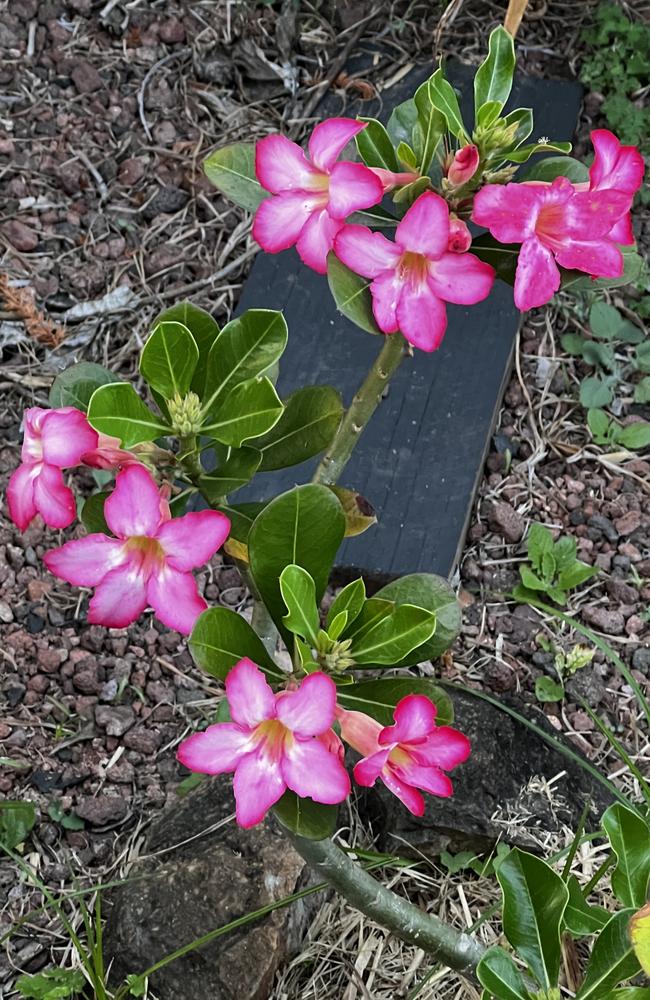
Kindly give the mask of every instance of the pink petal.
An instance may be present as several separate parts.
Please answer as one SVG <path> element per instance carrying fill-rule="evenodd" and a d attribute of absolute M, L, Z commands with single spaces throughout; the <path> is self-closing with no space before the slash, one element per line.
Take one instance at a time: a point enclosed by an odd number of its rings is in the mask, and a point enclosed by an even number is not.
<path fill-rule="evenodd" d="M 398 777 L 391 767 L 386 767 L 382 773 L 381 778 L 385 785 L 406 807 L 412 814 L 419 817 L 423 815 L 425 810 L 425 802 L 423 797 L 420 792 L 409 784 Z"/>
<path fill-rule="evenodd" d="M 522 245 L 518 258 L 514 289 L 514 300 L 518 309 L 525 311 L 544 304 L 551 300 L 560 285 L 560 274 L 554 260 L 553 254 L 535 237 L 525 240 Z"/>
<path fill-rule="evenodd" d="M 140 536 L 155 537 L 161 521 L 161 503 L 160 492 L 150 472 L 143 465 L 135 464 L 124 469 L 117 475 L 115 488 L 104 504 L 104 515 L 111 532 L 121 538 Z"/>
<path fill-rule="evenodd" d="M 472 237 L 469 228 L 463 220 L 450 217 L 450 229 L 448 247 L 449 251 L 454 253 L 461 254 L 469 250 L 472 242 Z"/>
<path fill-rule="evenodd" d="M 488 229 L 500 243 L 513 243 L 522 242 L 532 235 L 537 217 L 543 202 L 542 195 L 546 188 L 524 184 L 510 183 L 506 185 L 487 185 L 475 194 L 472 216 L 472 221 Z"/>
<path fill-rule="evenodd" d="M 99 624 L 111 628 L 123 628 L 131 624 L 141 615 L 148 605 L 145 577 L 139 571 L 139 564 L 127 561 L 113 569 L 103 578 L 89 604 L 88 623 Z"/>
<path fill-rule="evenodd" d="M 373 314 L 378 326 L 384 333 L 389 334 L 396 332 L 399 328 L 397 317 L 397 307 L 402 293 L 403 283 L 396 270 L 382 272 L 372 281 L 370 288 L 372 300 Z"/>
<path fill-rule="evenodd" d="M 483 300 L 490 294 L 495 278 L 495 271 L 493 267 L 470 253 L 459 253 L 446 252 L 440 259 L 430 264 L 429 273 L 430 273 L 429 284 L 439 299 L 458 304 L 473 304 Z"/>
<path fill-rule="evenodd" d="M 331 118 L 315 126 L 308 143 L 309 154 L 314 164 L 322 171 L 329 172 L 340 154 L 351 139 L 366 127 L 365 124 L 352 119 L 338 118 Z"/>
<path fill-rule="evenodd" d="M 352 213 L 378 204 L 383 198 L 383 186 L 381 180 L 363 164 L 343 161 L 335 164 L 330 174 L 328 211 L 331 216 L 338 219 L 344 219 Z"/>
<path fill-rule="evenodd" d="M 147 585 L 147 600 L 159 619 L 168 627 L 184 635 L 190 634 L 199 616 L 207 607 L 206 601 L 199 595 L 196 581 L 191 573 L 178 571 L 165 562 L 158 570 L 151 573 Z"/>
<path fill-rule="evenodd" d="M 305 190 L 323 185 L 323 175 L 308 162 L 301 147 L 279 133 L 265 137 L 256 144 L 255 157 L 255 171 L 258 179 L 263 187 L 274 194 L 298 189 Z"/>
<path fill-rule="evenodd" d="M 624 261 L 621 252 L 615 244 L 608 239 L 601 239 L 592 241 L 585 241 L 573 240 L 556 251 L 556 260 L 561 266 L 571 269 L 577 269 L 597 277 L 621 277 L 624 267 Z"/>
<path fill-rule="evenodd" d="M 156 538 L 164 550 L 168 564 L 176 570 L 187 571 L 207 563 L 227 538 L 230 530 L 230 521 L 225 515 L 216 511 L 207 510 L 199 512 L 192 512 L 168 521 L 160 527 Z"/>
<path fill-rule="evenodd" d="M 449 168 L 447 175 L 448 180 L 452 185 L 457 186 L 463 185 L 472 178 L 478 169 L 480 156 L 478 148 L 472 144 L 468 144 L 457 151 Z"/>
<path fill-rule="evenodd" d="M 65 485 L 61 469 L 43 462 L 38 476 L 34 478 L 33 484 L 34 490 L 34 502 L 45 523 L 52 528 L 61 529 L 68 527 L 76 518 L 76 506 L 74 496 L 71 490 Z"/>
<path fill-rule="evenodd" d="M 368 278 L 375 278 L 387 270 L 394 270 L 401 256 L 400 250 L 381 233 L 374 233 L 369 229 L 360 225 L 345 225 L 336 236 L 334 247 L 336 255 L 345 265 L 356 273 Z"/>
<path fill-rule="evenodd" d="M 302 797 L 309 797 L 318 803 L 335 804 L 344 800 L 350 794 L 351 784 L 347 772 L 338 758 L 327 751 L 324 745 L 318 739 L 308 740 L 296 739 L 290 743 L 281 760 L 281 770 L 283 778 L 289 788 Z"/>
<path fill-rule="evenodd" d="M 426 352 L 430 352 L 438 348 L 443 339 L 447 324 L 446 308 L 443 302 L 435 293 L 429 283 L 427 283 L 420 286 L 406 285 L 402 291 L 396 311 L 399 328 L 410 343 Z"/>
<path fill-rule="evenodd" d="M 421 766 L 414 762 L 407 765 L 401 765 L 390 764 L 390 770 L 393 776 L 406 784 L 423 790 L 431 794 L 442 797 L 450 797 L 453 792 L 453 786 L 448 776 L 435 767 Z"/>
<path fill-rule="evenodd" d="M 41 463 L 23 463 L 13 472 L 9 480 L 6 491 L 6 497 L 10 517 L 21 531 L 25 530 L 37 514 L 37 510 L 34 500 L 34 480 L 38 475 L 41 467 Z"/>
<path fill-rule="evenodd" d="M 595 158 L 590 170 L 590 186 L 592 190 L 614 188 L 632 195 L 641 187 L 644 171 L 644 159 L 635 146 L 623 146 L 613 133 L 607 130 L 596 130 L 590 133 L 595 152 Z"/>
<path fill-rule="evenodd" d="M 76 586 L 92 587 L 97 586 L 110 571 L 128 559 L 124 543 L 100 533 L 94 533 L 77 540 L 69 541 L 62 546 L 46 553 L 43 558 L 48 570 L 62 579 Z"/>
<path fill-rule="evenodd" d="M 259 667 L 247 658 L 242 658 L 230 671 L 225 681 L 226 694 L 232 719 L 241 726 L 252 728 L 264 721 L 275 718 L 276 712 L 276 698 Z"/>
<path fill-rule="evenodd" d="M 205 731 L 193 734 L 180 744 L 177 751 L 177 759 L 191 771 L 209 774 L 219 774 L 233 771 L 241 758 L 250 748 L 250 735 L 235 724 L 227 723 L 219 723 L 208 727 Z"/>
<path fill-rule="evenodd" d="M 415 745 L 409 745 L 408 751 L 418 765 L 433 766 L 446 770 L 450 770 L 466 760 L 470 754 L 471 748 L 470 742 L 465 735 L 450 727 L 443 726 L 435 728 L 422 742 Z"/>
<path fill-rule="evenodd" d="M 334 721 L 336 704 L 336 686 L 331 678 L 319 671 L 304 677 L 297 690 L 287 692 L 278 696 L 276 708 L 277 718 L 289 729 L 298 735 L 306 737 L 320 735 L 330 729 Z"/>
<path fill-rule="evenodd" d="M 325 209 L 313 214 L 304 225 L 296 245 L 297 252 L 305 264 L 320 274 L 325 274 L 327 270 L 327 256 L 332 248 L 336 236 L 344 224 L 341 220 L 333 219 Z"/>
<path fill-rule="evenodd" d="M 368 757 L 379 749 L 378 737 L 382 727 L 377 721 L 364 713 L 355 711 L 349 711 L 338 707 L 336 711 L 336 718 L 340 725 L 342 739 L 364 757 Z"/>
<path fill-rule="evenodd" d="M 402 698 L 396 706 L 393 713 L 395 724 L 383 729 L 379 735 L 379 743 L 383 745 L 390 743 L 405 743 L 423 739 L 431 733 L 435 726 L 437 707 L 431 700 L 423 695 L 413 694 Z"/>
<path fill-rule="evenodd" d="M 236 821 L 242 828 L 249 828 L 261 822 L 270 808 L 279 800 L 286 790 L 286 785 L 282 775 L 279 762 L 263 754 L 261 750 L 245 755 L 238 764 L 235 773 L 233 786 L 236 803 Z"/>
<path fill-rule="evenodd" d="M 84 413 L 72 407 L 67 407 L 49 411 L 42 420 L 42 441 L 44 461 L 61 468 L 80 464 L 83 453 L 97 447 L 98 434 L 89 424 Z"/>
<path fill-rule="evenodd" d="M 39 407 L 30 407 L 23 413 L 23 442 L 21 454 L 22 460 L 27 463 L 33 463 L 41 461 L 43 457 L 42 442 L 42 427 L 44 419 L 50 411 Z"/>
<path fill-rule="evenodd" d="M 612 228 L 607 235 L 610 240 L 617 244 L 627 246 L 635 244 L 635 238 L 633 230 L 631 214 L 627 212 Z"/>
<path fill-rule="evenodd" d="M 572 236 L 582 240 L 596 239 L 607 234 L 620 218 L 628 212 L 631 204 L 631 196 L 617 190 L 604 190 L 595 192 L 583 192 L 575 194 L 565 207 L 561 231 L 562 236 Z"/>
<path fill-rule="evenodd" d="M 315 214 L 326 204 L 327 194 L 317 195 L 298 191 L 284 193 L 264 200 L 257 209 L 253 225 L 252 234 L 257 243 L 267 252 L 276 253 L 287 249 L 295 244 L 303 228 L 314 212 Z"/>
<path fill-rule="evenodd" d="M 431 259 L 438 259 L 447 250 L 449 238 L 449 208 L 443 198 L 431 191 L 427 191 L 420 195 L 406 213 L 396 228 L 395 241 L 400 248 L 409 252 L 422 254 Z"/>
<path fill-rule="evenodd" d="M 362 786 L 369 787 L 373 786 L 380 774 L 383 776 L 383 771 L 387 763 L 391 748 L 387 747 L 361 760 L 354 766 L 353 771 L 355 781 Z"/>
<path fill-rule="evenodd" d="M 418 180 L 421 175 L 416 172 L 394 172 L 383 168 L 373 167 L 368 167 L 381 181 L 384 193 L 391 192 L 394 188 L 404 186 Z"/>

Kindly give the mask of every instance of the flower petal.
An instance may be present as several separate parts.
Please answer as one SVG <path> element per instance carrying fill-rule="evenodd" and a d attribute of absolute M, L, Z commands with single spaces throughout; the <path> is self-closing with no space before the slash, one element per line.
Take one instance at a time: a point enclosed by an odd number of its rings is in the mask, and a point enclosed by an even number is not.
<path fill-rule="evenodd" d="M 381 773 L 383 778 L 383 770 L 387 763 L 391 748 L 386 747 L 363 759 L 356 764 L 353 769 L 354 778 L 357 783 L 365 787 L 372 787 Z"/>
<path fill-rule="evenodd" d="M 229 672 L 225 682 L 226 694 L 232 720 L 242 726 L 252 728 L 264 721 L 275 718 L 276 712 L 276 698 L 259 667 L 247 658 L 243 658 Z"/>
<path fill-rule="evenodd" d="M 287 748 L 281 760 L 281 770 L 283 778 L 289 788 L 301 797 L 309 797 L 318 803 L 335 804 L 344 800 L 350 794 L 351 786 L 348 774 L 338 757 L 330 753 L 319 739 L 308 740 L 295 739 Z"/>
<path fill-rule="evenodd" d="M 92 587 L 97 586 L 106 575 L 117 566 L 127 561 L 124 543 L 100 533 L 94 533 L 77 540 L 69 541 L 62 546 L 46 553 L 43 558 L 48 570 L 62 579 L 76 586 Z"/>
<path fill-rule="evenodd" d="M 531 237 L 523 243 L 519 253 L 514 286 L 514 300 L 518 309 L 525 311 L 542 305 L 550 301 L 560 285 L 560 273 L 555 263 L 553 255 L 536 237 Z"/>
<path fill-rule="evenodd" d="M 190 634 L 198 617 L 207 607 L 206 601 L 199 595 L 196 581 L 190 572 L 181 572 L 165 562 L 158 570 L 151 573 L 147 583 L 147 600 L 159 619 L 168 627 L 184 635 Z"/>
<path fill-rule="evenodd" d="M 632 223 L 631 213 L 627 213 L 614 225 L 607 235 L 610 240 L 617 244 L 627 246 L 635 244 L 635 238 Z"/>
<path fill-rule="evenodd" d="M 429 284 L 440 299 L 457 304 L 473 304 L 483 300 L 490 294 L 495 278 L 495 271 L 492 266 L 470 253 L 445 252 L 440 259 L 430 264 L 430 272 Z"/>
<path fill-rule="evenodd" d="M 233 787 L 236 803 L 236 821 L 242 828 L 249 828 L 261 822 L 270 808 L 279 800 L 286 790 L 286 786 L 278 761 L 264 754 L 261 748 L 256 752 L 245 755 L 236 766 Z"/>
<path fill-rule="evenodd" d="M 345 161 L 335 164 L 330 174 L 328 211 L 331 216 L 338 219 L 344 219 L 352 213 L 378 204 L 383 198 L 383 186 L 381 180 L 363 164 Z"/>
<path fill-rule="evenodd" d="M 449 233 L 449 208 L 443 198 L 431 191 L 427 191 L 420 195 L 406 213 L 396 228 L 395 239 L 397 245 L 405 251 L 422 254 L 431 259 L 438 259 L 448 249 Z"/>
<path fill-rule="evenodd" d="M 624 264 L 622 253 L 611 239 L 605 239 L 586 241 L 574 240 L 557 250 L 555 255 L 558 263 L 563 267 L 581 270 L 592 276 L 599 277 L 619 277 L 623 274 Z"/>
<path fill-rule="evenodd" d="M 449 770 L 464 762 L 468 757 L 471 751 L 471 744 L 466 736 L 452 727 L 443 726 L 435 728 L 420 744 L 408 746 L 408 751 L 418 765 L 435 766 L 445 770 Z"/>
<path fill-rule="evenodd" d="M 506 185 L 487 185 L 477 192 L 474 199 L 472 221 L 488 229 L 500 243 L 515 243 L 522 242 L 532 235 L 537 217 L 544 200 L 543 193 L 547 189 L 537 185 L 510 183 Z"/>
<path fill-rule="evenodd" d="M 230 521 L 225 515 L 216 511 L 207 510 L 199 512 L 192 512 L 165 522 L 158 531 L 157 539 L 164 549 L 167 563 L 176 570 L 187 571 L 207 563 L 227 538 L 230 530 Z"/>
<path fill-rule="evenodd" d="M 382 773 L 381 778 L 385 785 L 406 807 L 412 814 L 419 817 L 423 815 L 425 810 L 425 802 L 423 797 L 418 790 L 399 778 L 391 767 L 387 767 Z"/>
<path fill-rule="evenodd" d="M 342 739 L 365 758 L 371 755 L 379 749 L 378 737 L 382 727 L 377 721 L 364 713 L 355 711 L 350 711 L 337 707 L 336 718 L 340 726 Z"/>
<path fill-rule="evenodd" d="M 604 190 L 595 192 L 579 192 L 573 196 L 564 209 L 561 230 L 561 237 L 568 236 L 584 240 L 596 239 L 603 236 L 630 210 L 631 196 L 616 190 Z"/>
<path fill-rule="evenodd" d="M 24 462 L 12 474 L 7 485 L 6 496 L 10 517 L 21 531 L 25 531 L 38 512 L 34 500 L 34 481 L 40 472 L 41 464 Z"/>
<path fill-rule="evenodd" d="M 208 727 L 205 731 L 193 734 L 180 744 L 177 751 L 177 759 L 191 771 L 208 774 L 219 774 L 233 771 L 241 758 L 250 749 L 250 735 L 237 725 L 229 723 L 219 723 Z"/>
<path fill-rule="evenodd" d="M 80 464 L 83 453 L 97 447 L 98 434 L 89 424 L 84 413 L 72 407 L 66 407 L 47 412 L 42 422 L 42 443 L 44 460 L 48 463 L 62 468 Z"/>
<path fill-rule="evenodd" d="M 435 293 L 428 282 L 419 286 L 405 285 L 400 296 L 396 312 L 399 328 L 410 343 L 426 352 L 430 352 L 438 348 L 443 339 L 447 324 L 446 308 L 443 302 Z"/>
<path fill-rule="evenodd" d="M 607 130 L 592 130 L 591 137 L 595 152 L 595 157 L 589 172 L 590 176 L 590 186 L 592 190 L 611 188 L 633 194 L 641 187 L 645 164 L 642 156 L 635 146 L 623 146 L 614 134 Z"/>
<path fill-rule="evenodd" d="M 330 729 L 334 721 L 336 704 L 336 686 L 331 678 L 319 671 L 305 677 L 296 690 L 283 693 L 277 697 L 276 712 L 277 718 L 290 730 L 304 737 L 321 735 Z"/>
<path fill-rule="evenodd" d="M 136 464 L 127 467 L 118 474 L 115 488 L 105 502 L 104 515 L 111 532 L 121 538 L 140 536 L 155 537 L 161 521 L 161 500 L 159 490 L 151 474 L 144 466 Z"/>
<path fill-rule="evenodd" d="M 390 764 L 390 770 L 394 777 L 408 785 L 419 788 L 431 794 L 442 797 L 452 796 L 453 788 L 451 781 L 447 775 L 436 767 L 422 766 L 414 762 L 407 765 L 400 765 Z"/>
<path fill-rule="evenodd" d="M 308 162 L 301 147 L 283 135 L 275 134 L 268 136 L 257 142 L 255 152 L 255 171 L 258 179 L 263 187 L 274 194 L 298 189 L 306 190 L 315 185 L 323 186 L 323 175 Z"/>
<path fill-rule="evenodd" d="M 102 580 L 89 604 L 88 623 L 99 624 L 111 628 L 123 628 L 131 624 L 141 615 L 148 605 L 145 578 L 139 570 L 139 565 L 129 560 L 112 569 Z"/>
<path fill-rule="evenodd" d="M 285 250 L 294 245 L 309 218 L 326 204 L 326 194 L 316 195 L 297 191 L 284 193 L 266 199 L 261 203 L 256 212 L 252 230 L 253 239 L 267 252 L 276 253 Z"/>
<path fill-rule="evenodd" d="M 297 252 L 304 263 L 318 273 L 323 274 L 327 273 L 327 256 L 332 248 L 336 236 L 343 225 L 343 221 L 334 219 L 323 209 L 312 214 L 303 227 L 296 244 Z"/>
<path fill-rule="evenodd" d="M 43 458 L 42 441 L 42 427 L 44 419 L 50 411 L 40 407 L 32 407 L 23 412 L 23 441 L 21 455 L 23 462 L 30 463 L 40 462 Z"/>
<path fill-rule="evenodd" d="M 73 493 L 65 484 L 61 469 L 43 462 L 38 476 L 34 478 L 33 484 L 34 490 L 34 502 L 45 523 L 49 526 L 58 529 L 67 528 L 76 518 L 76 505 Z"/>
<path fill-rule="evenodd" d="M 423 695 L 413 694 L 400 699 L 392 714 L 396 724 L 383 728 L 378 737 L 380 744 L 384 745 L 388 743 L 404 743 L 423 739 L 430 734 L 435 727 L 435 721 L 437 714 L 437 707 L 430 699 Z"/>
<path fill-rule="evenodd" d="M 340 154 L 351 139 L 367 126 L 363 123 L 352 119 L 340 118 L 330 118 L 315 127 L 309 139 L 308 146 L 310 156 L 316 167 L 325 172 L 329 172 Z"/>
<path fill-rule="evenodd" d="M 387 334 L 395 333 L 399 328 L 397 316 L 397 307 L 402 293 L 403 283 L 396 270 L 383 271 L 372 282 L 370 286 L 372 301 L 373 314 L 380 329 Z"/>
<path fill-rule="evenodd" d="M 447 177 L 450 183 L 455 186 L 463 185 L 473 177 L 479 165 L 480 155 L 477 146 L 473 144 L 467 144 L 459 149 L 455 154 L 447 173 Z"/>
<path fill-rule="evenodd" d="M 375 278 L 385 271 L 395 269 L 402 253 L 395 244 L 379 232 L 375 233 L 362 225 L 345 225 L 336 236 L 334 247 L 336 255 L 345 265 L 356 273 L 368 278 Z"/>

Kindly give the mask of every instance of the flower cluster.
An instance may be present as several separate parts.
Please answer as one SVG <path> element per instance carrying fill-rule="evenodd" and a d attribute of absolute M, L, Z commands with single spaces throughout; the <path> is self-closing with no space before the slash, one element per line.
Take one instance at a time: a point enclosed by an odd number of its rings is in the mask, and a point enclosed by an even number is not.
<path fill-rule="evenodd" d="M 436 726 L 436 706 L 424 695 L 409 695 L 396 704 L 393 726 L 385 727 L 363 713 L 337 707 L 337 689 L 332 679 L 319 671 L 306 676 L 298 687 L 274 693 L 259 667 L 245 657 L 226 676 L 226 696 L 232 722 L 219 722 L 189 737 L 179 747 L 178 758 L 189 770 L 213 775 L 233 772 L 237 822 L 245 828 L 258 824 L 287 789 L 322 804 L 338 804 L 350 794 L 351 783 L 344 765 L 344 746 L 333 727 L 337 721 L 343 740 L 363 756 L 352 771 L 358 784 L 370 787 L 379 777 L 415 816 L 422 816 L 426 805 L 419 789 L 443 798 L 452 795 L 452 783 L 444 772 L 467 760 L 471 745 L 465 736 L 449 726 Z"/>

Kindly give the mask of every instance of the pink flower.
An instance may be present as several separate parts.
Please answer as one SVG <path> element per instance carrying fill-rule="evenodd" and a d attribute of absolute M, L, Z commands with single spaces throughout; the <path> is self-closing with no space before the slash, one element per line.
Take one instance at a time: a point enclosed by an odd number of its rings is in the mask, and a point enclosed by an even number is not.
<path fill-rule="evenodd" d="M 441 344 L 447 324 L 445 302 L 472 304 L 484 299 L 490 293 L 495 273 L 492 267 L 471 254 L 449 252 L 450 226 L 448 205 L 440 196 L 432 192 L 424 192 L 411 206 L 397 226 L 394 244 L 381 234 L 357 225 L 346 225 L 335 239 L 335 252 L 342 262 L 353 271 L 373 280 L 370 286 L 376 322 L 382 331 L 389 334 L 400 330 L 411 344 L 426 351 L 433 351 Z"/>
<path fill-rule="evenodd" d="M 336 687 L 332 679 L 320 672 L 307 675 L 296 690 L 274 694 L 261 671 L 251 660 L 244 658 L 228 673 L 225 684 L 232 723 L 219 723 L 191 736 L 180 745 L 177 757 L 190 770 L 211 774 L 233 772 L 237 822 L 246 829 L 258 824 L 288 788 L 301 797 L 309 797 L 320 803 L 335 804 L 344 800 L 350 791 L 350 780 L 337 751 L 338 741 L 331 730 L 335 715 Z"/>
<path fill-rule="evenodd" d="M 120 448 L 120 439 L 100 433 L 96 446 L 82 455 L 80 460 L 83 465 L 104 470 L 119 469 L 129 465 L 139 463 L 139 459 L 132 452 Z"/>
<path fill-rule="evenodd" d="M 616 190 L 632 196 L 641 188 L 644 171 L 644 159 L 635 146 L 623 146 L 614 134 L 607 130 L 596 130 L 590 133 L 595 152 L 595 157 L 589 172 L 590 176 L 590 191 Z M 634 243 L 630 212 L 620 218 L 608 234 L 609 238 L 619 244 L 630 245 Z"/>
<path fill-rule="evenodd" d="M 478 148 L 471 143 L 460 148 L 455 154 L 447 173 L 447 178 L 451 185 L 457 187 L 465 184 L 473 177 L 478 168 L 480 158 Z"/>
<path fill-rule="evenodd" d="M 98 532 L 69 542 L 45 555 L 44 560 L 49 570 L 73 585 L 97 588 L 89 606 L 88 622 L 121 629 L 134 621 L 150 605 L 164 625 L 189 635 L 198 616 L 208 605 L 199 595 L 191 570 L 207 562 L 226 539 L 230 526 L 229 519 L 219 512 L 207 510 L 172 519 L 164 488 L 161 492 L 150 474 L 142 465 L 129 465 L 117 475 L 115 489 L 105 502 L 104 516 L 114 538 Z"/>
<path fill-rule="evenodd" d="M 419 179 L 421 175 L 417 172 L 394 172 L 383 168 L 373 167 L 369 167 L 370 171 L 381 181 L 384 193 L 387 193 L 398 187 L 401 187 L 414 182 Z"/>
<path fill-rule="evenodd" d="M 364 757 L 354 768 L 354 778 L 362 786 L 372 786 L 379 777 L 389 790 L 416 816 L 422 816 L 425 808 L 424 798 L 418 789 L 437 796 L 449 797 L 453 791 L 450 779 L 444 772 L 465 761 L 471 750 L 469 741 L 462 733 L 450 727 L 435 725 L 436 706 L 424 695 L 408 695 L 397 704 L 393 714 L 395 725 L 385 728 L 363 713 L 338 709 L 337 714 L 343 739 Z"/>
<path fill-rule="evenodd" d="M 454 215 L 450 215 L 450 223 L 448 247 L 449 251 L 455 253 L 464 253 L 470 249 L 472 242 L 472 237 L 469 229 L 465 222 Z"/>
<path fill-rule="evenodd" d="M 38 512 L 48 526 L 59 529 L 69 526 L 75 518 L 76 508 L 73 494 L 65 484 L 61 470 L 79 464 L 83 453 L 97 445 L 97 434 L 90 426 L 82 412 L 72 407 L 50 410 L 34 407 L 24 413 L 24 437 L 21 456 L 22 463 L 11 476 L 7 489 L 7 499 L 10 517 L 21 530 L 25 530 Z"/>
<path fill-rule="evenodd" d="M 632 196 L 620 190 L 577 191 L 567 178 L 559 177 L 549 186 L 512 183 L 505 185 L 487 185 L 476 194 L 472 219 L 476 224 L 487 227 L 495 238 L 501 243 L 521 243 L 517 266 L 514 291 L 515 303 L 520 310 L 527 310 L 548 302 L 559 288 L 561 277 L 557 266 L 583 271 L 594 277 L 619 277 L 623 271 L 623 257 L 610 232 L 629 210 Z"/>
<path fill-rule="evenodd" d="M 256 174 L 262 186 L 275 196 L 264 200 L 257 210 L 253 227 L 253 237 L 265 251 L 275 253 L 295 245 L 299 255 L 306 265 L 321 273 L 327 273 L 326 259 L 337 233 L 350 213 L 378 204 L 383 196 L 382 181 L 363 164 L 336 160 L 350 140 L 365 127 L 364 123 L 342 118 L 334 118 L 315 126 L 308 143 L 311 163 L 299 146 L 282 135 L 271 135 L 258 142 L 256 148 Z"/>

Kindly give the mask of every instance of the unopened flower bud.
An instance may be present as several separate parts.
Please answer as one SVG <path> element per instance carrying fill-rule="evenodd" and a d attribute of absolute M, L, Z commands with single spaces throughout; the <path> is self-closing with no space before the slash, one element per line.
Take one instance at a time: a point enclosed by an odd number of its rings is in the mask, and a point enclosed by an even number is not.
<path fill-rule="evenodd" d="M 369 170 L 382 182 L 384 193 L 389 192 L 396 188 L 403 187 L 418 180 L 421 175 L 417 172 L 395 172 L 382 168 L 377 168 L 373 167 Z"/>
<path fill-rule="evenodd" d="M 450 217 L 450 222 L 448 248 L 449 252 L 459 253 L 463 253 L 469 250 L 472 242 L 472 237 L 469 229 L 466 223 L 452 214 Z"/>
<path fill-rule="evenodd" d="M 451 185 L 456 186 L 460 186 L 466 183 L 473 177 L 477 170 L 479 165 L 479 152 L 477 146 L 473 144 L 467 144 L 457 151 L 450 165 L 447 173 L 447 177 Z"/>
<path fill-rule="evenodd" d="M 201 425 L 201 407 L 199 398 L 194 392 L 190 392 L 182 398 L 178 392 L 168 403 L 169 414 L 173 427 L 179 435 L 184 436 L 197 433 Z"/>

